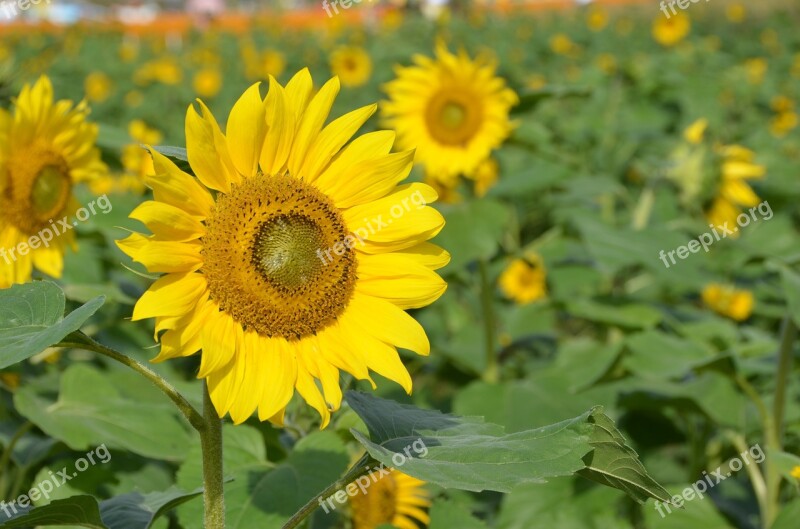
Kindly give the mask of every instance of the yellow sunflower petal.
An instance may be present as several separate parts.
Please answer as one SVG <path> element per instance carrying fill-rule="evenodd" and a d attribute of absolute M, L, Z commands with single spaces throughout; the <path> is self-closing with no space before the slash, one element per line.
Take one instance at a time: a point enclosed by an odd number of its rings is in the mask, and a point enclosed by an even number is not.
<path fill-rule="evenodd" d="M 234 165 L 239 172 L 246 177 L 251 177 L 256 174 L 266 131 L 266 106 L 260 94 L 260 83 L 256 83 L 245 92 L 233 107 L 230 113 L 226 127 L 227 145 Z"/>
<path fill-rule="evenodd" d="M 183 209 L 192 215 L 206 218 L 210 213 L 214 205 L 212 197 L 194 178 L 180 170 L 171 160 L 151 148 L 150 151 L 153 158 L 156 174 L 145 177 L 146 184 L 153 189 L 155 201 L 163 202 Z"/>
<path fill-rule="evenodd" d="M 359 259 L 359 272 L 360 280 L 356 287 L 357 292 L 384 299 L 404 309 L 419 308 L 434 302 L 446 291 L 447 283 L 434 272 L 428 268 L 401 255 L 391 254 L 381 254 L 379 255 L 361 255 Z"/>
<path fill-rule="evenodd" d="M 328 116 L 334 101 L 339 91 L 339 81 L 334 77 L 326 83 L 314 97 L 309 104 L 302 117 L 297 132 L 289 159 L 288 164 L 290 174 L 298 178 L 305 178 L 301 171 L 302 166 L 305 162 L 308 151 L 320 132 Z"/>
<path fill-rule="evenodd" d="M 261 355 L 262 379 L 262 390 L 258 407 L 259 420 L 263 421 L 271 419 L 283 411 L 293 395 L 297 377 L 297 362 L 290 346 L 283 338 L 275 338 L 271 339 L 259 336 L 252 332 L 251 342 L 257 355 Z"/>
<path fill-rule="evenodd" d="M 146 237 L 134 232 L 127 238 L 116 242 L 118 247 L 135 261 L 145 266 L 150 273 L 171 273 L 194 272 L 202 266 L 203 260 L 201 253 L 202 247 L 199 243 L 185 242 L 158 241 L 153 237 Z"/>
<path fill-rule="evenodd" d="M 141 297 L 135 306 L 132 320 L 134 321 L 161 316 L 173 316 L 186 314 L 194 308 L 198 300 L 207 289 L 207 282 L 202 275 L 194 273 L 187 274 L 168 274 L 157 280 L 150 287 Z"/>
<path fill-rule="evenodd" d="M 198 100 L 201 107 L 202 115 L 198 114 L 194 107 L 190 106 L 186 115 L 185 129 L 187 153 L 190 165 L 200 181 L 209 188 L 224 192 L 229 192 L 231 183 L 239 183 L 241 178 L 234 165 L 228 150 L 226 141 L 213 115 L 208 109 L 203 102 Z"/>
<path fill-rule="evenodd" d="M 190 215 L 182 209 L 163 202 L 147 201 L 138 206 L 128 217 L 138 220 L 150 229 L 159 239 L 177 242 L 186 242 L 200 238 L 205 232 L 204 226 L 197 218 Z"/>

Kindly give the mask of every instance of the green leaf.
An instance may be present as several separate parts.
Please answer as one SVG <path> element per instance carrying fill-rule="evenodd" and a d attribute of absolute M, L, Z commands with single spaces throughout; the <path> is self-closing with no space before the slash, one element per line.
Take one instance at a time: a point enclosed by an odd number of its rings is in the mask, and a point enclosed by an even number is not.
<path fill-rule="evenodd" d="M 781 475 L 791 483 L 796 483 L 797 479 L 791 474 L 795 468 L 800 468 L 800 456 L 780 451 L 769 451 L 769 458 L 772 464 L 777 468 Z"/>
<path fill-rule="evenodd" d="M 88 365 L 74 363 L 61 376 L 59 397 L 54 403 L 51 396 L 54 388 L 48 383 L 30 384 L 20 388 L 13 398 L 19 412 L 50 436 L 63 441 L 74 450 L 86 450 L 94 446 L 100 438 L 111 449 L 128 450 L 144 456 L 160 460 L 182 461 L 186 454 L 186 447 L 190 441 L 189 433 L 173 404 L 163 395 L 156 401 L 144 398 L 136 399 L 126 397 L 107 375 Z M 125 391 L 148 395 L 155 391 L 146 380 L 133 373 L 115 375 L 117 381 L 124 380 Z"/>
<path fill-rule="evenodd" d="M 65 303 L 64 292 L 52 282 L 40 281 L 14 286 L 0 291 L 0 369 L 4 369 L 33 356 L 60 342 L 64 337 L 80 328 L 98 309 L 104 302 L 104 296 L 94 298 L 86 304 L 64 317 Z"/>
<path fill-rule="evenodd" d="M 378 398 L 368 394 L 349 391 L 346 400 L 366 424 L 370 434 L 369 438 L 354 430 L 353 434 L 376 460 L 415 477 L 444 487 L 474 491 L 493 490 L 508 493 L 513 487 L 527 483 L 541 483 L 550 478 L 578 473 L 596 481 L 624 490 L 641 502 L 646 496 L 667 500 L 666 492 L 649 477 L 609 418 L 597 408 L 580 416 L 557 424 L 505 435 L 503 427 L 474 418 L 466 418 L 424 410 Z"/>
<path fill-rule="evenodd" d="M 454 528 L 465 529 L 486 529 L 486 523 L 472 516 L 467 508 L 452 501 L 440 501 L 436 500 L 433 504 L 430 510 L 430 522 L 428 526 L 429 529 L 450 529 Z"/>
<path fill-rule="evenodd" d="M 691 501 L 683 501 L 681 509 L 674 506 L 652 503 L 648 503 L 644 509 L 646 524 L 645 526 L 651 529 L 681 529 L 692 528 L 715 529 L 733 529 L 733 527 L 715 507 L 714 501 L 707 497 L 700 499 L 696 494 Z M 691 483 L 681 488 L 675 487 L 669 487 L 669 492 L 679 496 L 687 488 L 691 489 Z M 691 497 L 686 494 L 686 498 Z"/>
<path fill-rule="evenodd" d="M 595 449 L 584 457 L 587 468 L 579 472 L 579 475 L 608 486 L 622 490 L 642 504 L 649 498 L 668 498 L 667 491 L 651 478 L 639 460 L 638 454 L 630 447 L 611 419 L 603 413 L 593 413 L 588 417 L 588 421 L 596 426 L 592 431 L 589 444 Z"/>
<path fill-rule="evenodd" d="M 713 353 L 709 349 L 691 341 L 653 330 L 649 330 L 629 336 L 626 340 L 626 344 L 631 352 L 625 359 L 624 365 L 632 371 L 645 377 L 665 379 L 684 375 L 694 366 L 710 359 Z"/>
<path fill-rule="evenodd" d="M 770 529 L 796 529 L 797 525 L 797 521 L 800 516 L 800 500 L 795 500 L 784 507 L 783 507 L 781 511 Z"/>
<path fill-rule="evenodd" d="M 32 526 L 70 525 L 95 529 L 149 529 L 157 518 L 181 504 L 202 495 L 202 489 L 186 493 L 174 488 L 167 491 L 147 494 L 133 493 L 123 495 L 98 503 L 94 497 L 86 495 L 74 496 L 66 499 L 56 500 L 42 507 L 19 509 L 19 513 L 4 523 L 0 523 L 0 529 L 26 528 Z"/>
<path fill-rule="evenodd" d="M 652 328 L 661 321 L 662 315 L 658 310 L 648 305 L 633 303 L 618 306 L 587 299 L 580 299 L 567 303 L 567 309 L 572 316 L 581 318 L 600 323 L 622 327 L 639 329 L 644 328 Z"/>
<path fill-rule="evenodd" d="M 455 206 L 452 210 L 446 213 L 447 222 L 444 228 L 436 240 L 436 244 L 451 251 L 451 261 L 446 270 L 457 270 L 476 260 L 482 259 L 487 260 L 493 257 L 497 251 L 510 217 L 510 210 L 502 203 L 492 200 L 484 199 Z"/>

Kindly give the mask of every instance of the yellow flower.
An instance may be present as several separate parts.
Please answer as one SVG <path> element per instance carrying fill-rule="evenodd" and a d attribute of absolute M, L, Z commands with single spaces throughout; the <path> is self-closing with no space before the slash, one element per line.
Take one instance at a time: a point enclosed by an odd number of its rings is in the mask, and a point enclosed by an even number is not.
<path fill-rule="evenodd" d="M 743 321 L 749 318 L 752 312 L 754 301 L 752 293 L 746 290 L 739 290 L 731 286 L 724 285 L 713 283 L 705 287 L 702 292 L 702 298 L 705 305 L 721 315 L 737 321 Z"/>
<path fill-rule="evenodd" d="M 113 82 L 109 76 L 102 72 L 93 72 L 88 75 L 84 82 L 84 88 L 87 100 L 98 103 L 105 101 L 111 93 Z"/>
<path fill-rule="evenodd" d="M 283 54 L 274 50 L 266 50 L 260 53 L 256 49 L 252 43 L 246 43 L 241 50 L 245 65 L 245 74 L 248 79 L 266 79 L 270 76 L 279 77 L 283 74 L 286 66 L 286 61 Z"/>
<path fill-rule="evenodd" d="M 774 96 L 771 101 L 770 105 L 773 111 L 780 113 L 792 111 L 794 108 L 794 101 L 788 97 L 782 95 Z"/>
<path fill-rule="evenodd" d="M 755 85 L 759 85 L 763 82 L 768 66 L 767 61 L 762 58 L 753 58 L 745 61 L 744 66 L 747 77 L 749 83 Z"/>
<path fill-rule="evenodd" d="M 124 98 L 124 102 L 126 106 L 133 108 L 139 107 L 144 101 L 144 96 L 140 91 L 136 90 L 132 90 L 127 93 Z"/>
<path fill-rule="evenodd" d="M 223 81 L 221 72 L 216 67 L 207 67 L 200 70 L 194 75 L 193 84 L 194 91 L 201 97 L 208 98 L 213 98 L 218 94 L 222 86 Z"/>
<path fill-rule="evenodd" d="M 526 78 L 525 83 L 526 88 L 530 89 L 535 91 L 544 88 L 547 84 L 546 78 L 540 74 L 531 74 Z"/>
<path fill-rule="evenodd" d="M 542 258 L 537 254 L 528 251 L 523 258 L 513 260 L 508 267 L 504 270 L 499 279 L 499 285 L 505 296 L 520 304 L 531 303 L 547 296 L 546 277 L 546 270 Z"/>
<path fill-rule="evenodd" d="M 727 18 L 729 22 L 737 24 L 743 22 L 746 17 L 746 8 L 742 3 L 736 2 L 726 6 L 725 13 Z"/>
<path fill-rule="evenodd" d="M 800 465 L 798 465 L 793 468 L 790 475 L 796 479 L 800 480 Z"/>
<path fill-rule="evenodd" d="M 138 57 L 139 53 L 139 46 L 137 42 L 131 41 L 123 41 L 118 50 L 118 55 L 120 59 L 123 63 L 129 63 L 134 61 Z"/>
<path fill-rule="evenodd" d="M 186 113 L 187 158 L 197 178 L 190 176 L 156 151 L 152 151 L 156 175 L 146 178 L 156 200 L 143 203 L 130 216 L 144 223 L 154 235 L 134 234 L 117 245 L 151 273 L 164 273 L 136 303 L 133 320 L 155 318 L 162 348 L 154 362 L 191 355 L 202 349 L 198 378 L 205 378 L 214 404 L 221 418 L 229 412 L 235 423 L 246 421 L 257 408 L 259 419 L 282 424 L 285 409 L 296 390 L 321 415 L 324 428 L 341 403 L 340 369 L 371 383 L 370 370 L 397 382 L 410 394 L 412 381 L 397 352 L 398 346 L 427 356 L 430 348 L 424 329 L 404 310 L 426 306 L 443 294 L 447 285 L 434 271 L 448 263 L 448 253 L 427 242 L 444 227 L 444 217 L 428 205 L 437 198 L 431 187 L 418 183 L 399 185 L 412 170 L 414 151 L 391 153 L 395 134 L 389 131 L 370 132 L 346 144 L 378 108 L 376 104 L 364 107 L 324 125 L 341 86 L 334 77 L 314 95 L 311 74 L 304 68 L 284 88 L 272 78 L 266 100 L 261 96 L 258 83 L 249 88 L 232 108 L 224 134 L 204 103 Z"/>
<path fill-rule="evenodd" d="M 599 6 L 591 6 L 588 11 L 586 21 L 588 28 L 594 31 L 600 31 L 607 26 L 609 19 L 608 12 L 603 8 Z"/>
<path fill-rule="evenodd" d="M 362 86 L 368 82 L 372 74 L 373 66 L 372 61 L 368 53 L 362 48 L 351 46 L 342 46 L 333 51 L 330 58 L 330 67 L 333 75 L 338 76 L 343 86 L 352 87 L 357 87 Z"/>
<path fill-rule="evenodd" d="M 612 54 L 606 53 L 601 53 L 595 58 L 595 63 L 600 70 L 609 75 L 614 74 L 617 70 L 617 62 L 615 58 Z"/>
<path fill-rule="evenodd" d="M 171 86 L 179 84 L 183 78 L 183 71 L 175 58 L 165 56 L 161 58 L 150 61 L 141 66 L 134 74 L 134 82 L 140 85 L 145 85 L 156 82 Z"/>
<path fill-rule="evenodd" d="M 571 56 L 577 54 L 579 51 L 579 46 L 572 41 L 568 36 L 562 33 L 558 33 L 550 38 L 549 45 L 551 50 L 555 53 L 561 55 L 567 55 Z"/>
<path fill-rule="evenodd" d="M 721 159 L 717 188 L 714 199 L 706 212 L 707 219 L 715 227 L 725 226 L 726 221 L 729 227 L 736 226 L 736 220 L 742 209 L 756 206 L 761 203 L 761 200 L 747 183 L 748 180 L 763 178 L 766 173 L 765 167 L 754 163 L 755 154 L 750 150 L 737 145 L 718 147 L 718 154 Z M 733 233 L 731 237 L 738 237 L 738 231 Z"/>
<path fill-rule="evenodd" d="M 393 469 L 386 476 L 375 472 L 368 475 L 370 482 L 365 495 L 360 489 L 349 499 L 352 512 L 353 529 L 376 529 L 384 525 L 389 525 L 401 529 L 418 529 L 420 525 L 427 526 L 431 520 L 425 510 L 431 506 L 430 494 L 424 488 L 425 482 L 404 474 Z"/>
<path fill-rule="evenodd" d="M 471 178 L 474 182 L 474 192 L 477 197 L 483 197 L 496 183 L 499 177 L 499 167 L 497 162 L 494 158 L 489 158 L 480 164 Z"/>
<path fill-rule="evenodd" d="M 14 372 L 0 372 L 0 383 L 4 385 L 8 390 L 13 391 L 19 388 L 21 380 L 21 374 Z"/>
<path fill-rule="evenodd" d="M 14 254 L 0 260 L 0 288 L 29 281 L 33 267 L 55 278 L 62 276 L 64 250 L 67 245 L 74 245 L 74 237 L 71 231 L 53 237 L 45 247 L 40 237 L 33 244 L 30 238 L 46 231 L 53 235 L 53 223 L 72 214 L 80 207 L 72 193 L 74 184 L 90 181 L 106 172 L 95 144 L 99 127 L 87 122 L 88 109 L 84 102 L 74 107 L 70 101 L 54 101 L 52 83 L 44 75 L 33 86 L 25 84 L 10 113 L 0 109 L 0 249 Z"/>
<path fill-rule="evenodd" d="M 656 18 L 652 26 L 652 34 L 655 40 L 660 44 L 667 47 L 673 46 L 683 40 L 689 34 L 691 27 L 691 23 L 689 18 L 683 11 L 673 15 L 668 18 L 660 14 Z"/>
<path fill-rule="evenodd" d="M 773 136 L 777 138 L 781 138 L 785 136 L 798 125 L 798 114 L 792 111 L 787 112 L 782 112 L 773 118 L 770 123 L 770 131 Z"/>
<path fill-rule="evenodd" d="M 705 132 L 708 126 L 708 120 L 704 118 L 697 120 L 684 130 L 683 136 L 685 140 L 691 144 L 696 145 L 700 144 L 703 141 Z"/>
<path fill-rule="evenodd" d="M 162 132 L 149 127 L 143 120 L 134 120 L 129 125 L 128 131 L 131 139 L 136 142 L 123 147 L 121 159 L 124 170 L 122 174 L 115 178 L 111 182 L 103 181 L 96 186 L 92 186 L 92 191 L 97 194 L 114 193 L 126 194 L 131 193 L 140 195 L 145 193 L 146 189 L 145 180 L 155 173 L 152 157 L 141 145 L 156 145 L 162 142 Z"/>
<path fill-rule="evenodd" d="M 437 48 L 437 60 L 416 55 L 414 67 L 397 67 L 397 78 L 384 86 L 389 98 L 382 106 L 383 123 L 397 131 L 399 147 L 403 149 L 416 148 L 416 160 L 430 175 L 441 180 L 451 180 L 459 175 L 471 175 L 510 134 L 514 126 L 509 117 L 509 110 L 519 101 L 515 92 L 507 87 L 503 79 L 495 76 L 496 64 L 492 59 L 482 56 L 473 61 L 462 51 L 457 55 L 451 54 L 441 42 Z"/>

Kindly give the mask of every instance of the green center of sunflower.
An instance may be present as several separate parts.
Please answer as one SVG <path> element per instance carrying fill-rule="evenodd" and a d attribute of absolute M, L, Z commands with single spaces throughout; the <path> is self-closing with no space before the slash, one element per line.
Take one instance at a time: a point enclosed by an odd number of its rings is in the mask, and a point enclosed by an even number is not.
<path fill-rule="evenodd" d="M 44 167 L 40 170 L 33 183 L 30 196 L 31 204 L 35 215 L 39 218 L 47 219 L 52 215 L 57 213 L 63 206 L 70 191 L 70 182 L 57 166 L 49 165 Z"/>
<path fill-rule="evenodd" d="M 441 121 L 444 126 L 453 129 L 457 129 L 463 125 L 465 120 L 467 117 L 467 109 L 459 103 L 453 102 L 449 102 L 442 107 L 441 116 Z"/>
<path fill-rule="evenodd" d="M 426 111 L 426 122 L 427 128 L 433 139 L 444 145 L 465 147 L 479 131 L 482 125 L 483 115 L 480 99 L 464 91 L 444 90 L 439 91 L 429 102 Z"/>
<path fill-rule="evenodd" d="M 278 215 L 263 223 L 260 227 L 253 243 L 253 263 L 267 281 L 289 289 L 301 287 L 320 272 L 325 263 L 319 258 L 318 253 L 325 249 L 325 236 L 320 226 L 311 219 L 301 215 L 291 213 L 284 215 Z"/>
<path fill-rule="evenodd" d="M 211 299 L 247 330 L 252 330 L 263 336 L 294 340 L 315 334 L 335 321 L 344 311 L 352 296 L 356 280 L 357 261 L 354 249 L 344 244 L 349 234 L 343 218 L 333 201 L 313 186 L 290 176 L 257 175 L 231 187 L 230 193 L 218 195 L 214 210 L 206 221 L 206 235 L 202 238 L 203 273 L 208 282 Z"/>

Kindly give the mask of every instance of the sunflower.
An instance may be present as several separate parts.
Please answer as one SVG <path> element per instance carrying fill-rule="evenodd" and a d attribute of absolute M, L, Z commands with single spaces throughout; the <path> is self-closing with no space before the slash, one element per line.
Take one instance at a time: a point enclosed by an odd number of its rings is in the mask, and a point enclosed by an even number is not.
<path fill-rule="evenodd" d="M 749 318 L 752 312 L 754 301 L 753 295 L 750 291 L 737 289 L 733 287 L 714 283 L 706 286 L 702 292 L 702 297 L 704 304 L 716 312 L 722 315 L 737 321 L 743 321 Z"/>
<path fill-rule="evenodd" d="M 509 118 L 509 111 L 518 101 L 517 94 L 507 87 L 503 79 L 495 76 L 496 65 L 493 59 L 483 55 L 473 61 L 462 51 L 457 55 L 451 54 L 441 42 L 437 47 L 437 61 L 423 56 L 415 56 L 415 66 L 396 68 L 397 77 L 384 87 L 390 99 L 381 106 L 384 123 L 397 131 L 399 146 L 404 149 L 416 147 L 418 161 L 432 177 L 446 181 L 455 179 L 459 175 L 471 175 L 478 167 L 511 133 L 514 125 Z"/>
<path fill-rule="evenodd" d="M 597 32 L 603 30 L 608 25 L 609 19 L 608 12 L 603 8 L 599 6 L 590 6 L 587 13 L 586 20 L 587 27 L 593 31 Z"/>
<path fill-rule="evenodd" d="M 362 86 L 368 82 L 371 76 L 373 68 L 372 60 L 369 55 L 363 48 L 352 46 L 342 46 L 332 52 L 330 58 L 330 67 L 333 75 L 338 76 L 343 86 L 351 87 L 357 87 Z"/>
<path fill-rule="evenodd" d="M 54 101 L 52 85 L 48 77 L 43 76 L 33 85 L 24 85 L 11 112 L 0 110 L 0 247 L 6 251 L 16 249 L 15 253 L 0 260 L 0 288 L 28 281 L 31 276 L 33 267 L 53 277 L 61 277 L 64 251 L 67 245 L 75 246 L 71 230 L 55 238 L 45 246 L 40 237 L 35 247 L 30 238 L 48 230 L 53 235 L 52 224 L 74 213 L 80 206 L 73 196 L 73 186 L 80 182 L 89 182 L 107 172 L 95 144 L 99 127 L 86 121 L 89 111 L 84 102 L 75 106 L 68 100 Z"/>
<path fill-rule="evenodd" d="M 133 142 L 124 146 L 122 150 L 121 160 L 124 170 L 121 174 L 114 175 L 108 174 L 91 182 L 90 189 L 95 195 L 102 195 L 112 193 L 124 194 L 129 193 L 141 195 L 146 192 L 145 180 L 146 176 L 154 174 L 154 168 L 152 158 L 142 145 L 160 144 L 162 140 L 162 134 L 158 130 L 151 128 L 142 120 L 134 120 L 129 124 L 128 132 Z"/>
<path fill-rule="evenodd" d="M 760 204 L 761 200 L 748 184 L 748 180 L 753 179 L 763 178 L 766 172 L 764 167 L 753 162 L 755 155 L 753 151 L 737 145 L 719 147 L 717 151 L 720 162 L 719 174 L 716 195 L 706 212 L 707 219 L 714 226 L 724 226 L 726 222 L 730 225 L 734 226 L 742 208 L 751 208 Z M 732 236 L 737 237 L 739 233 L 735 232 Z"/>
<path fill-rule="evenodd" d="M 668 47 L 672 46 L 680 42 L 689 34 L 691 27 L 691 23 L 689 17 L 681 12 L 672 15 L 668 18 L 662 15 L 658 15 L 652 26 L 652 34 L 655 40 L 663 46 Z"/>
<path fill-rule="evenodd" d="M 527 304 L 547 297 L 546 270 L 542 259 L 539 255 L 528 251 L 523 258 L 513 260 L 508 267 L 504 270 L 499 279 L 499 286 L 505 295 L 519 304 Z"/>
<path fill-rule="evenodd" d="M 153 150 L 156 174 L 146 179 L 156 198 L 138 207 L 130 216 L 143 222 L 154 235 L 135 234 L 117 243 L 122 250 L 153 273 L 164 273 L 137 302 L 132 319 L 155 318 L 162 348 L 155 362 L 202 352 L 198 377 L 206 378 L 212 400 L 221 418 L 229 413 L 236 424 L 245 421 L 258 408 L 258 418 L 279 424 L 295 389 L 321 415 L 323 428 L 341 403 L 340 369 L 373 384 L 370 370 L 397 382 L 410 394 L 413 383 L 398 354 L 397 346 L 427 356 L 430 348 L 424 329 L 403 310 L 432 304 L 446 289 L 446 284 L 434 271 L 449 262 L 448 253 L 426 241 L 443 229 L 444 217 L 428 205 L 437 198 L 431 187 L 421 184 L 397 185 L 411 173 L 413 150 L 390 154 L 395 135 L 387 130 L 366 134 L 345 145 L 375 111 L 378 105 L 365 106 L 323 126 L 341 86 L 334 77 L 313 96 L 311 74 L 304 68 L 284 87 L 271 78 L 267 98 L 261 97 L 258 83 L 247 90 L 230 111 L 225 135 L 205 105 L 187 110 L 186 135 L 188 159 L 197 179 L 183 172 L 170 160 Z"/>
<path fill-rule="evenodd" d="M 379 474 L 375 472 L 369 474 L 370 480 L 370 485 L 365 495 L 360 489 L 349 499 L 352 512 L 353 529 L 375 529 L 383 525 L 390 525 L 400 529 L 419 529 L 419 523 L 427 526 L 430 521 L 429 516 L 425 510 L 431 506 L 430 494 L 424 488 L 425 482 L 404 474 L 393 469 L 387 474 Z"/>
<path fill-rule="evenodd" d="M 791 476 L 795 478 L 796 479 L 800 480 L 800 465 L 793 467 L 792 471 L 791 472 Z"/>
<path fill-rule="evenodd" d="M 110 96 L 113 86 L 113 82 L 109 76 L 102 72 L 93 72 L 88 75 L 84 82 L 84 88 L 87 100 L 91 102 L 103 102 Z"/>
<path fill-rule="evenodd" d="M 193 86 L 194 90 L 199 96 L 207 98 L 213 98 L 219 93 L 223 83 L 222 74 L 217 67 L 207 66 L 196 72 L 193 78 Z"/>

